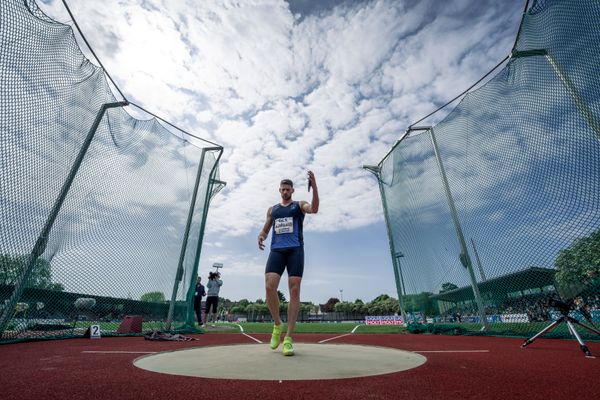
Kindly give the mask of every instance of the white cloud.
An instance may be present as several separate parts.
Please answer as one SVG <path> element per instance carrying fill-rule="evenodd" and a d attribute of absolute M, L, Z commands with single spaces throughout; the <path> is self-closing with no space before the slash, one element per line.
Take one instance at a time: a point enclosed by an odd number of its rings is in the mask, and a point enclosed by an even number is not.
<path fill-rule="evenodd" d="M 189 114 L 199 123 L 210 123 L 215 128 L 201 131 L 226 148 L 221 164 L 221 178 L 229 184 L 211 210 L 220 223 L 209 225 L 209 231 L 232 235 L 244 234 L 261 225 L 265 207 L 277 200 L 276 183 L 285 175 L 302 181 L 305 169 L 314 169 L 321 185 L 323 201 L 321 221 L 310 225 L 310 229 L 325 230 L 351 228 L 382 220 L 379 212 L 365 212 L 366 201 L 377 200 L 376 183 L 360 168 L 362 164 L 377 162 L 409 122 L 432 108 L 431 97 L 445 99 L 470 83 L 497 57 L 498 38 L 504 41 L 506 51 L 511 38 L 493 18 L 499 10 L 490 7 L 467 24 L 455 17 L 465 4 L 455 3 L 442 7 L 431 2 L 422 2 L 411 8 L 396 2 L 382 1 L 335 8 L 325 14 L 311 15 L 298 22 L 281 1 L 232 3 L 227 1 L 203 3 L 189 2 L 144 2 L 112 0 L 103 7 L 112 10 L 109 17 L 88 2 L 73 2 L 71 6 L 88 38 L 124 91 L 147 107 L 177 122 Z M 342 199 L 343 207 L 334 206 L 330 199 Z"/>

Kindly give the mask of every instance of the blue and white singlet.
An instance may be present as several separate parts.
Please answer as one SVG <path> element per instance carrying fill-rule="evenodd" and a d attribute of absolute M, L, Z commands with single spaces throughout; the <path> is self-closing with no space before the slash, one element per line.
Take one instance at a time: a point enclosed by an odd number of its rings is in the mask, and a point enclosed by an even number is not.
<path fill-rule="evenodd" d="M 297 247 L 303 247 L 303 226 L 304 214 L 301 209 L 299 202 L 294 201 L 287 206 L 277 204 L 272 207 L 271 214 L 273 221 L 272 232 L 271 249 L 279 249 Z"/>

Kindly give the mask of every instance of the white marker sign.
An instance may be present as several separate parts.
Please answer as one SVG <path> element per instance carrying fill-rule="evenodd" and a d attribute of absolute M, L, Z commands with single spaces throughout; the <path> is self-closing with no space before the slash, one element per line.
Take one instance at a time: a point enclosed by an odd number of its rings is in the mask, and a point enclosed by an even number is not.
<path fill-rule="evenodd" d="M 93 339 L 99 339 L 101 338 L 101 334 L 100 327 L 99 325 L 91 325 L 90 328 L 90 338 Z"/>

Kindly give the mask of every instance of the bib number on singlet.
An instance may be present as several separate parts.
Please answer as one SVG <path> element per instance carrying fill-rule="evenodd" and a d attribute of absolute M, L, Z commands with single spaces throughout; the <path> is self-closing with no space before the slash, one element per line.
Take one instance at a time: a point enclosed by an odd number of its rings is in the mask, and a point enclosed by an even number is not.
<path fill-rule="evenodd" d="M 274 230 L 276 234 L 292 233 L 294 232 L 293 225 L 293 217 L 284 217 L 286 218 L 281 218 L 275 219 L 274 224 Z"/>

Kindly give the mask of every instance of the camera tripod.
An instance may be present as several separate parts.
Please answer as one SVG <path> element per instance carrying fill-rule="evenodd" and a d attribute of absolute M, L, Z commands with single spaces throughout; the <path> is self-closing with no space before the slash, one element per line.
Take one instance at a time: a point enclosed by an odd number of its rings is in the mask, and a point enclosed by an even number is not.
<path fill-rule="evenodd" d="M 600 331 L 592 327 L 587 325 L 568 315 L 572 307 L 572 306 L 562 302 L 554 300 L 553 305 L 560 309 L 562 316 L 557 320 L 553 322 L 541 331 L 525 341 L 520 347 L 524 348 L 530 344 L 536 339 L 557 326 L 561 323 L 565 321 L 570 334 L 576 339 L 579 344 L 579 346 L 587 358 L 595 358 L 581 338 L 574 325 L 578 325 L 595 333 L 600 336 Z"/>

